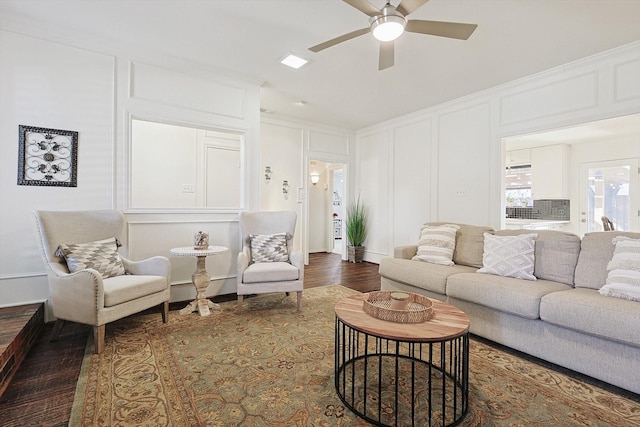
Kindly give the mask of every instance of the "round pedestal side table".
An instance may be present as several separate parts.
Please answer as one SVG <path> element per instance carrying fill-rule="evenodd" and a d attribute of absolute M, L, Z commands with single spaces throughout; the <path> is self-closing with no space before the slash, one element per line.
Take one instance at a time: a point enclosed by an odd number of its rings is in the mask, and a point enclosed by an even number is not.
<path fill-rule="evenodd" d="M 196 299 L 179 311 L 180 315 L 188 314 L 198 310 L 200 316 L 206 316 L 210 314 L 210 309 L 220 309 L 219 305 L 212 302 L 206 297 L 205 292 L 210 283 L 210 277 L 205 267 L 206 257 L 212 255 L 218 255 L 227 252 L 228 248 L 220 246 L 210 246 L 205 249 L 195 249 L 192 247 L 180 247 L 171 249 L 170 253 L 175 256 L 192 256 L 197 257 L 197 265 L 196 270 L 192 275 L 192 282 L 197 291 Z"/>
<path fill-rule="evenodd" d="M 377 426 L 451 426 L 461 423 L 468 410 L 469 378 L 469 317 L 456 307 L 433 299 L 434 317 L 430 320 L 418 323 L 399 323 L 382 320 L 367 314 L 363 309 L 364 293 L 342 299 L 335 305 L 335 386 L 338 396 L 348 408 L 362 418 Z"/>

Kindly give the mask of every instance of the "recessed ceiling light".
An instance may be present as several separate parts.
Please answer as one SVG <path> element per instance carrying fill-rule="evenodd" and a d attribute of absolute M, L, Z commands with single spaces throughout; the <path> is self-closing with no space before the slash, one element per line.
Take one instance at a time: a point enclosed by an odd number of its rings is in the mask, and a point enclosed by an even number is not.
<path fill-rule="evenodd" d="M 298 101 L 294 103 L 299 106 L 303 106 L 306 105 L 306 102 L 302 100 Z"/>
<path fill-rule="evenodd" d="M 284 58 L 280 60 L 280 63 L 295 69 L 299 69 L 300 68 L 309 62 L 309 61 L 305 59 L 292 54 L 287 54 Z"/>

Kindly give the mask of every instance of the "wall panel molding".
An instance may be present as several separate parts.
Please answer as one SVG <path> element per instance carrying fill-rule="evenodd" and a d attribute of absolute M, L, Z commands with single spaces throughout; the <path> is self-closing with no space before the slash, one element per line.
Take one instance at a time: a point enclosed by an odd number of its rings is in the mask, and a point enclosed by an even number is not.
<path fill-rule="evenodd" d="M 245 108 L 247 95 L 245 88 L 208 80 L 195 76 L 171 70 L 136 62 L 129 62 L 129 97 L 158 103 L 173 107 L 194 111 L 207 113 L 239 119 L 244 119 L 246 115 Z"/>
<path fill-rule="evenodd" d="M 636 99 L 640 99 L 640 59 L 637 59 L 617 64 L 614 67 L 614 102 L 623 102 Z"/>
<path fill-rule="evenodd" d="M 523 90 L 519 92 L 506 95 L 500 98 L 500 126 L 506 126 L 531 121 L 542 118 L 572 113 L 597 107 L 598 103 L 598 71 L 592 71 L 556 81 L 539 85 L 530 89 Z"/>

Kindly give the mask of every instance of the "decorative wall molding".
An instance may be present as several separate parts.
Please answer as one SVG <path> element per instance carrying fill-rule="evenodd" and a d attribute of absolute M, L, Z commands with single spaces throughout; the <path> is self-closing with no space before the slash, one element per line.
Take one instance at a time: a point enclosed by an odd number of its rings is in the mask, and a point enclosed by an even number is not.
<path fill-rule="evenodd" d="M 237 119 L 245 119 L 246 113 L 245 109 L 247 94 L 244 88 L 228 84 L 219 83 L 184 73 L 136 62 L 129 62 L 129 97 L 158 103 L 173 107 L 194 111 L 214 114 Z"/>
<path fill-rule="evenodd" d="M 640 99 L 640 58 L 614 65 L 614 102 L 623 102 L 636 99 Z"/>
<path fill-rule="evenodd" d="M 592 71 L 560 80 L 541 84 L 535 87 L 500 97 L 500 117 L 499 122 L 500 126 L 506 126 L 552 116 L 571 113 L 596 107 L 598 103 L 598 71 Z"/>
<path fill-rule="evenodd" d="M 313 130 L 309 130 L 308 149 L 310 151 L 335 154 L 345 156 L 349 156 L 349 137 L 342 134 L 336 134 Z"/>

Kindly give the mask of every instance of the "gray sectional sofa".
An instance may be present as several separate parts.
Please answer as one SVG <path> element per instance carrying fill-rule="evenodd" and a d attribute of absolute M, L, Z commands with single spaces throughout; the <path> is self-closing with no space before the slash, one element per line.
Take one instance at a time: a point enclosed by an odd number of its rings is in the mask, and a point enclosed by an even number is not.
<path fill-rule="evenodd" d="M 640 302 L 600 295 L 597 290 L 606 283 L 608 261 L 612 259 L 614 250 L 613 237 L 621 235 L 640 240 L 640 233 L 614 232 L 587 233 L 581 240 L 577 235 L 552 230 L 536 230 L 534 274 L 538 280 L 533 281 L 476 272 L 483 264 L 484 232 L 499 235 L 513 235 L 532 232 L 528 230 L 493 230 L 488 227 L 459 224 L 452 267 L 410 259 L 416 254 L 417 246 L 404 246 L 395 248 L 394 257 L 382 259 L 379 268 L 382 290 L 398 290 L 417 293 L 453 304 L 467 313 L 471 319 L 470 332 L 479 336 L 636 393 L 640 393 Z"/>

